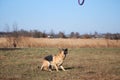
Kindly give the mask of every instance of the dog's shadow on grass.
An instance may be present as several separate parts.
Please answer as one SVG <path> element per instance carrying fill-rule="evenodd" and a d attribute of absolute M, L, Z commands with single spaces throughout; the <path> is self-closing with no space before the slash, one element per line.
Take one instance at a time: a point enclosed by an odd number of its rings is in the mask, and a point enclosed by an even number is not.
<path fill-rule="evenodd" d="M 69 67 L 65 67 L 65 70 L 69 71 L 70 70 L 79 69 L 83 69 L 85 67 L 81 66 L 71 66 Z M 56 71 L 55 67 L 54 69 L 53 67 L 52 71 Z M 63 69 L 59 68 L 60 71 L 63 71 L 61 70 Z M 41 66 L 38 66 L 38 70 L 40 67 Z"/>
<path fill-rule="evenodd" d="M 66 67 L 65 70 L 69 70 L 78 69 L 83 69 L 85 67 L 81 66 L 73 66 L 69 67 Z"/>
<path fill-rule="evenodd" d="M 76 68 L 72 66 L 70 67 L 66 67 L 65 70 L 71 70 Z"/>

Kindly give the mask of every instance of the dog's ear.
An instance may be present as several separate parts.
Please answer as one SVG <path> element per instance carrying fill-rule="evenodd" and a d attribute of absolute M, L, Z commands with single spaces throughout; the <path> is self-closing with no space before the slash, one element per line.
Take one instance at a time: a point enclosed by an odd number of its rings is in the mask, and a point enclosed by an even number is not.
<path fill-rule="evenodd" d="M 66 51 L 67 53 L 68 49 L 67 48 L 63 49 L 64 48 L 59 48 L 60 53 L 62 51 Z"/>
<path fill-rule="evenodd" d="M 63 50 L 68 51 L 68 49 L 66 48 Z"/>
<path fill-rule="evenodd" d="M 66 48 L 65 47 L 64 52 L 65 55 L 68 54 L 68 49 Z"/>
<path fill-rule="evenodd" d="M 60 53 L 63 49 L 61 48 L 59 48 Z"/>

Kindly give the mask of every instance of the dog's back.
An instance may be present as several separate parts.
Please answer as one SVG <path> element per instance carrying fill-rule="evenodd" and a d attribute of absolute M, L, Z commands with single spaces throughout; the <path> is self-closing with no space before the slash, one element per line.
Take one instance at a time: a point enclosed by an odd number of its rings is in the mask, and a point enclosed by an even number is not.
<path fill-rule="evenodd" d="M 50 62 L 53 61 L 53 56 L 51 55 L 49 55 L 45 57 L 44 60 L 46 60 Z"/>

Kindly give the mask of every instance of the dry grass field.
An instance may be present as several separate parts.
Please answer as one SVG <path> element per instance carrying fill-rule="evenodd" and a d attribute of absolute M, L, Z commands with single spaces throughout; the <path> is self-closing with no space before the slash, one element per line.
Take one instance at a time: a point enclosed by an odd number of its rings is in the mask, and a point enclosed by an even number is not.
<path fill-rule="evenodd" d="M 65 71 L 65 72 L 61 70 L 58 72 L 55 71 L 55 70 L 52 72 L 42 71 L 40 70 L 41 62 L 43 57 L 49 54 L 55 54 L 58 52 L 58 48 L 7 48 L 5 49 L 1 49 L 0 52 L 0 80 L 120 80 L 120 48 L 67 48 L 69 49 L 69 53 L 66 58 L 63 65 L 67 71 Z"/>
<path fill-rule="evenodd" d="M 21 37 L 17 44 L 17 47 L 54 47 L 52 48 L 57 47 L 62 47 L 77 48 L 82 48 L 86 47 L 90 48 L 94 48 L 97 47 L 95 48 L 103 47 L 101 48 L 106 47 L 120 47 L 120 40 L 116 40 L 102 39 L 69 39 L 53 38 L 54 39 L 46 38 L 35 38 Z M 13 47 L 12 44 L 13 43 L 8 42 L 5 38 L 0 38 L 0 48 Z"/>
<path fill-rule="evenodd" d="M 17 44 L 17 48 L 13 48 L 12 43 L 6 42 L 8 41 L 4 38 L 0 38 L 0 80 L 120 80 L 120 40 L 116 40 L 98 39 L 59 39 L 39 38 L 33 38 L 23 37 L 25 38 L 20 38 L 19 42 Z M 66 72 L 59 70 L 61 71 L 57 72 L 54 70 L 53 72 L 41 71 L 40 69 L 42 58 L 47 55 L 51 54 L 55 54 L 58 52 L 58 48 L 67 48 L 69 49 L 69 53 L 63 65 L 67 71 Z"/>

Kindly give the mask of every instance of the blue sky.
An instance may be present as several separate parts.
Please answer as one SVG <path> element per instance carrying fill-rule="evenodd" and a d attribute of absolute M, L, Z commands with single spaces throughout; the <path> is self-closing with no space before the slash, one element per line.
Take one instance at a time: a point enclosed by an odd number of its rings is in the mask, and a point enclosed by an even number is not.
<path fill-rule="evenodd" d="M 49 32 L 52 30 L 55 32 L 63 31 L 63 32 L 67 33 L 74 32 L 78 32 L 82 34 L 85 33 L 93 33 L 96 31 L 100 33 L 104 33 L 108 32 L 115 33 L 120 33 L 120 0 L 85 0 L 85 2 L 83 6 L 79 6 L 77 0 L 0 0 L 0 31 L 4 31 L 6 30 L 6 26 L 5 26 L 7 23 L 12 31 L 12 28 L 13 24 L 17 24 L 18 25 L 18 29 L 33 30 L 37 29 L 37 30 Z"/>

